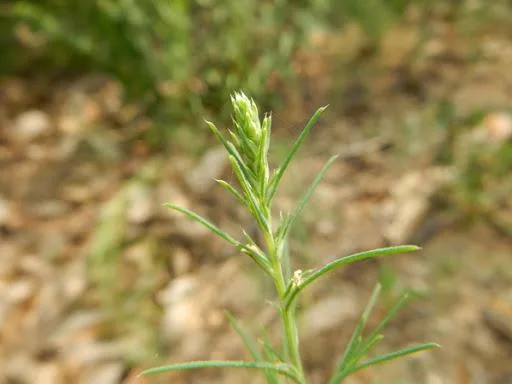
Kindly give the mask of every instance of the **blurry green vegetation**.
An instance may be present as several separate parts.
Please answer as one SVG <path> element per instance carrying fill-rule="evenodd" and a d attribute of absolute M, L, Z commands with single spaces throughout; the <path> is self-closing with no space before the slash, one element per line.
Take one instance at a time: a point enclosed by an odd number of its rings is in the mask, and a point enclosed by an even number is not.
<path fill-rule="evenodd" d="M 130 236 L 130 224 L 127 219 L 127 211 L 132 203 L 130 194 L 135 189 L 144 188 L 154 183 L 154 176 L 159 164 L 150 162 L 134 177 L 125 183 L 118 193 L 105 203 L 100 217 L 92 233 L 88 261 L 88 275 L 95 289 L 89 299 L 102 308 L 105 321 L 103 332 L 105 337 L 116 337 L 128 339 L 135 344 L 127 357 L 136 362 L 153 357 L 159 350 L 161 343 L 158 342 L 156 331 L 160 314 L 156 301 L 151 299 L 165 275 L 165 268 L 158 240 L 151 236 Z"/>
<path fill-rule="evenodd" d="M 236 89 L 244 89 L 268 103 L 272 103 L 272 87 L 268 85 L 271 76 L 286 77 L 291 75 L 289 62 L 292 54 L 303 41 L 308 22 L 306 15 L 315 11 L 312 2 L 241 0 L 228 0 L 220 2 L 205 0 L 94 0 L 81 2 L 57 0 L 25 0 L 10 2 L 3 13 L 8 22 L 3 24 L 10 39 L 9 60 L 3 64 L 3 71 L 25 72 L 38 68 L 56 74 L 85 71 L 100 71 L 111 75 L 123 83 L 128 98 L 146 106 L 151 114 L 160 106 L 174 120 L 209 112 L 217 114 L 226 103 L 229 93 Z M 23 52 L 13 36 L 25 33 L 25 44 L 33 48 Z"/>
<path fill-rule="evenodd" d="M 227 117 L 226 107 L 229 93 L 242 88 L 266 110 L 275 110 L 279 101 L 278 94 L 283 84 L 289 87 L 295 75 L 291 64 L 295 51 L 306 46 L 311 28 L 341 28 L 354 21 L 360 24 L 367 35 L 371 44 L 375 44 L 387 29 L 402 18 L 412 8 L 426 20 L 433 5 L 440 5 L 455 14 L 460 7 L 461 1 L 353 0 L 285 0 L 273 1 L 251 0 L 226 0 L 221 2 L 210 0 L 96 0 L 84 1 L 62 0 L 9 0 L 0 7 L 0 34 L 4 42 L 0 70 L 4 74 L 40 74 L 56 77 L 91 72 L 103 72 L 122 82 L 127 100 L 135 101 L 147 114 L 163 116 L 160 131 L 171 130 L 201 116 Z"/>

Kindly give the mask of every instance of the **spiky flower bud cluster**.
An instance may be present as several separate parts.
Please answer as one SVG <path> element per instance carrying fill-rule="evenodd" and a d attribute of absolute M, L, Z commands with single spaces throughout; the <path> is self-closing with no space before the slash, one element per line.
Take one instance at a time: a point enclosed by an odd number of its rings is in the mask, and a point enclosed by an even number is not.
<path fill-rule="evenodd" d="M 262 122 L 260 121 L 258 109 L 254 101 L 241 92 L 233 94 L 231 98 L 233 109 L 233 117 L 234 130 L 230 131 L 231 141 L 243 161 L 249 172 L 247 176 L 250 183 L 256 192 L 263 197 L 269 178 L 269 169 L 267 158 L 270 140 L 271 120 L 270 115 L 265 116 Z"/>

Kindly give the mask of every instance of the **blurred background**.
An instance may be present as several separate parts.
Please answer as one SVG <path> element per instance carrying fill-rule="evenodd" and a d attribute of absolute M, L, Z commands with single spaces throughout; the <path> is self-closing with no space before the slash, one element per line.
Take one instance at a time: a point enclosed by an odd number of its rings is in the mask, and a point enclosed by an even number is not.
<path fill-rule="evenodd" d="M 139 378 L 140 370 L 170 361 L 249 358 L 223 315 L 226 310 L 240 317 L 254 332 L 264 325 L 272 337 L 278 336 L 274 312 L 265 303 L 274 291 L 249 262 L 203 228 L 161 206 L 168 200 L 196 210 L 235 236 L 252 222 L 211 179 L 231 177 L 224 155 L 203 122 L 210 119 L 223 129 L 230 126 L 229 94 L 242 89 L 255 99 L 263 112 L 274 112 L 272 160 L 280 160 L 311 114 L 321 105 L 330 105 L 291 168 L 276 202 L 279 210 L 288 210 L 331 154 L 340 154 L 294 231 L 291 249 L 296 268 L 313 268 L 347 253 L 393 244 L 414 243 L 423 247 L 422 252 L 350 266 L 305 292 L 299 312 L 303 353 L 312 383 L 323 383 L 340 354 L 376 281 L 385 287 L 375 323 L 404 288 L 413 291 L 413 299 L 387 330 L 380 352 L 423 341 L 438 341 L 444 348 L 354 375 L 347 384 L 512 384 L 512 3 L 508 0 L 139 0 L 3 0 L 0 11 L 0 384 L 230 383 L 262 383 L 258 373 L 241 371 L 205 371 Z"/>

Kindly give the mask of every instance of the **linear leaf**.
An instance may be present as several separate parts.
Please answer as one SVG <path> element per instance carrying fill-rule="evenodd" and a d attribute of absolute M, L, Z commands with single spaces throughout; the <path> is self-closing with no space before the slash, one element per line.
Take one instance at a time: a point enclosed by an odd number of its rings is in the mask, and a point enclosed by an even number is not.
<path fill-rule="evenodd" d="M 402 253 L 416 251 L 420 249 L 419 247 L 412 245 L 406 245 L 402 246 L 398 246 L 381 248 L 365 251 L 342 257 L 331 262 L 319 269 L 313 272 L 300 283 L 295 289 L 291 291 L 289 296 L 286 301 L 285 308 L 286 309 L 291 305 L 299 293 L 310 284 L 327 273 L 338 267 L 354 262 L 372 258 L 380 257 Z"/>
<path fill-rule="evenodd" d="M 279 351 L 278 351 L 273 347 L 268 334 L 264 328 L 263 330 L 263 343 L 264 353 L 266 357 L 267 361 L 283 361 L 283 358 Z"/>
<path fill-rule="evenodd" d="M 279 184 L 284 174 L 290 163 L 297 151 L 300 147 L 303 141 L 308 134 L 316 123 L 319 118 L 321 114 L 328 106 L 325 106 L 318 109 L 310 119 L 301 133 L 294 143 L 292 147 L 287 156 L 272 178 L 268 194 L 266 197 L 268 205 L 271 202 L 277 190 Z"/>
<path fill-rule="evenodd" d="M 293 213 L 287 217 L 283 222 L 284 228 L 280 232 L 281 239 L 282 238 L 286 237 L 289 231 L 293 224 L 304 208 L 307 203 L 310 199 L 315 189 L 322 179 L 329 168 L 337 158 L 339 156 L 335 155 L 330 158 L 324 165 L 319 173 L 313 182 L 303 195 Z"/>
<path fill-rule="evenodd" d="M 374 307 L 380 294 L 381 288 L 380 284 L 377 284 L 373 291 L 371 296 L 361 315 L 342 357 L 337 365 L 333 376 L 329 382 L 329 384 L 335 384 L 339 383 L 347 370 L 352 366 L 357 363 L 360 358 L 364 356 L 360 354 L 362 342 L 363 343 L 362 333 L 370 314 Z"/>
<path fill-rule="evenodd" d="M 217 235 L 222 238 L 229 243 L 239 249 L 243 246 L 240 242 L 236 240 L 228 234 L 201 216 L 190 210 L 186 208 L 170 203 L 165 203 L 164 206 L 171 209 L 175 210 L 184 214 L 193 220 L 201 224 Z"/>
<path fill-rule="evenodd" d="M 224 180 L 219 179 L 215 179 L 215 181 L 225 189 L 238 200 L 241 204 L 246 205 L 248 204 L 240 192 L 230 184 Z"/>
<path fill-rule="evenodd" d="M 248 204 L 246 205 L 250 210 L 254 217 L 258 222 L 261 228 L 263 228 L 268 231 L 270 227 L 268 222 L 266 218 L 260 208 L 261 205 L 259 200 L 252 185 L 237 162 L 230 155 L 229 159 L 243 189 Z"/>
<path fill-rule="evenodd" d="M 433 343 L 427 343 L 423 344 L 409 347 L 393 352 L 376 357 L 365 361 L 347 372 L 345 376 L 355 373 L 355 372 L 369 367 L 375 365 L 381 364 L 385 362 L 393 360 L 404 356 L 434 348 L 440 347 L 439 344 Z"/>
<path fill-rule="evenodd" d="M 212 131 L 216 137 L 223 145 L 227 151 L 236 161 L 245 174 L 247 178 L 254 180 L 255 176 L 245 165 L 240 154 L 232 142 L 228 141 L 220 132 L 216 126 L 211 122 L 205 120 L 205 121 Z"/>
<path fill-rule="evenodd" d="M 288 377 L 298 384 L 305 384 L 292 365 L 281 363 L 276 364 L 272 363 L 249 361 L 193 361 L 189 362 L 166 365 L 148 369 L 142 372 L 140 375 L 145 375 L 158 374 L 176 371 L 193 369 L 216 368 L 242 368 L 249 369 L 272 370 L 281 375 Z"/>
<path fill-rule="evenodd" d="M 378 336 L 396 315 L 400 309 L 402 309 L 408 301 L 409 296 L 406 292 L 397 300 L 393 306 L 387 313 L 383 320 L 373 329 L 368 338 L 370 340 Z"/>
<path fill-rule="evenodd" d="M 227 318 L 231 325 L 239 335 L 243 342 L 246 347 L 255 361 L 260 362 L 264 361 L 262 354 L 260 353 L 258 345 L 256 341 L 231 314 L 227 313 Z M 279 384 L 278 376 L 275 371 L 264 369 L 263 371 L 266 377 L 269 384 Z"/>

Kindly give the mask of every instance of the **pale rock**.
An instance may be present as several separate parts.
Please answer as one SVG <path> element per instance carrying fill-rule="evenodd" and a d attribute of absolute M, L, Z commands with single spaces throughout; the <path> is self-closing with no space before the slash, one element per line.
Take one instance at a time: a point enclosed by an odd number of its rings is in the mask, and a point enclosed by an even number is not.
<path fill-rule="evenodd" d="M 135 347 L 133 342 L 120 340 L 119 341 L 103 342 L 99 342 L 87 341 L 75 343 L 71 345 L 67 348 L 66 353 L 63 357 L 67 365 L 75 369 L 78 369 L 92 366 L 99 363 L 112 362 L 123 359 L 132 352 Z"/>
<path fill-rule="evenodd" d="M 439 188 L 453 181 L 456 175 L 454 169 L 450 167 L 433 167 L 428 169 L 411 171 L 403 175 L 401 179 L 392 184 L 389 199 L 382 204 L 381 214 L 386 223 L 383 229 L 383 234 L 390 243 L 395 244 L 405 243 L 415 232 L 426 215 L 430 207 L 430 199 Z"/>
<path fill-rule="evenodd" d="M 161 304 L 165 306 L 180 302 L 198 290 L 200 286 L 200 282 L 196 276 L 184 276 L 172 280 L 163 291 L 158 294 L 158 299 Z"/>
<path fill-rule="evenodd" d="M 185 248 L 181 247 L 175 247 L 172 251 L 170 258 L 170 263 L 172 270 L 176 276 L 180 276 L 185 274 L 192 269 L 192 257 L 190 253 Z"/>
<path fill-rule="evenodd" d="M 18 266 L 20 261 L 20 254 L 21 250 L 12 243 L 0 243 L 0 253 L 1 257 L 0 268 L 0 279 L 7 279 L 16 272 Z"/>
<path fill-rule="evenodd" d="M 64 275 L 61 281 L 62 294 L 67 302 L 72 302 L 80 298 L 84 294 L 87 287 L 87 274 L 86 267 L 82 260 L 77 260 L 79 261 L 74 262 L 67 267 Z"/>
<path fill-rule="evenodd" d="M 28 354 L 24 353 L 19 353 L 19 354 L 9 357 L 5 366 L 5 376 L 8 383 L 31 384 L 33 383 L 32 376 L 36 368 L 36 365 L 34 361 Z"/>
<path fill-rule="evenodd" d="M 323 332 L 333 330 L 346 320 L 355 317 L 360 309 L 355 300 L 355 298 L 345 293 L 342 297 L 335 296 L 322 299 L 307 309 L 300 319 L 300 333 L 306 338 L 313 338 Z"/>
<path fill-rule="evenodd" d="M 126 215 L 128 222 L 134 224 L 142 224 L 150 220 L 155 213 L 154 199 L 151 188 L 142 183 L 134 183 L 128 187 L 127 194 L 128 205 Z"/>
<path fill-rule="evenodd" d="M 23 278 L 13 282 L 8 286 L 7 291 L 3 294 L 3 298 L 8 302 L 13 305 L 20 303 L 28 299 L 34 295 L 35 291 L 35 285 L 33 280 L 27 278 Z"/>
<path fill-rule="evenodd" d="M 185 180 L 188 186 L 194 193 L 203 194 L 209 191 L 215 183 L 215 179 L 219 179 L 224 171 L 228 163 L 228 160 L 224 146 L 219 147 L 216 147 L 209 150 L 203 155 L 198 165 L 186 174 Z"/>
<path fill-rule="evenodd" d="M 53 334 L 48 338 L 48 342 L 53 346 L 60 347 L 73 342 L 80 338 L 79 335 L 87 332 L 87 330 L 97 327 L 103 322 L 104 318 L 103 314 L 98 311 L 83 311 L 79 312 L 75 312 L 62 322 Z"/>
<path fill-rule="evenodd" d="M 227 286 L 218 293 L 217 302 L 219 307 L 228 309 L 229 311 L 236 312 L 241 312 L 255 306 L 254 305 L 261 299 L 261 288 L 256 280 L 247 273 L 242 270 L 238 269 L 235 274 L 229 276 L 226 280 Z"/>
<path fill-rule="evenodd" d="M 181 340 L 185 340 L 190 337 L 196 334 L 204 328 L 204 317 L 199 303 L 194 300 L 189 299 L 172 305 L 166 308 L 162 321 L 162 332 L 166 340 L 171 343 Z"/>
<path fill-rule="evenodd" d="M 485 142 L 495 144 L 499 144 L 512 139 L 512 117 L 510 114 L 502 112 L 488 114 L 483 120 L 480 126 L 473 131 L 471 135 L 474 142 Z"/>
<path fill-rule="evenodd" d="M 92 368 L 89 372 L 82 377 L 79 382 L 81 384 L 117 384 L 121 383 L 122 378 L 125 368 L 123 364 L 118 362 L 103 364 L 97 367 Z"/>
<path fill-rule="evenodd" d="M 38 110 L 31 110 L 23 113 L 16 118 L 13 125 L 13 131 L 10 136 L 15 140 L 19 142 L 28 142 L 38 138 L 47 133 L 51 127 L 51 123 L 49 117 L 45 112 Z"/>
<path fill-rule="evenodd" d="M 8 224 L 12 215 L 12 209 L 11 205 L 8 200 L 7 200 L 2 196 L 0 194 L 0 226 L 3 226 Z"/>
<path fill-rule="evenodd" d="M 53 362 L 47 362 L 49 363 L 44 363 L 37 366 L 34 372 L 34 377 L 32 382 L 39 384 L 67 384 L 61 367 L 57 363 Z"/>
<path fill-rule="evenodd" d="M 166 340 L 173 342 L 189 337 L 203 328 L 205 320 L 203 315 L 202 306 L 202 300 L 198 295 L 200 291 L 199 282 L 196 277 L 184 276 L 173 280 L 164 291 L 159 294 L 159 300 L 165 309 L 161 325 L 163 334 Z"/>
<path fill-rule="evenodd" d="M 36 204 L 32 204 L 31 209 L 32 213 L 40 218 L 49 219 L 58 217 L 63 215 L 69 212 L 70 206 L 65 201 L 54 199 L 56 200 L 51 200 L 41 201 Z"/>

